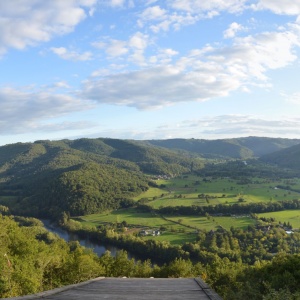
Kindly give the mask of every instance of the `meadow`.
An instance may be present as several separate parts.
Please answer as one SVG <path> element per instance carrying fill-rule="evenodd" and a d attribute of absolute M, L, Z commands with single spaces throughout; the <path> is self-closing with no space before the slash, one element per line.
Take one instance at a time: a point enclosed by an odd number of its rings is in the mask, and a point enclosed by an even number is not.
<path fill-rule="evenodd" d="M 147 198 L 149 201 L 148 205 L 156 209 L 161 207 L 170 206 L 210 205 L 223 204 L 229 204 L 238 203 L 241 198 L 247 203 L 268 201 L 291 200 L 300 198 L 300 193 L 277 188 L 277 186 L 284 185 L 289 185 L 290 182 L 286 180 L 271 181 L 266 179 L 256 178 L 252 179 L 251 183 L 243 184 L 238 183 L 238 181 L 229 178 L 205 179 L 189 175 L 191 176 L 182 177 L 169 180 L 157 181 L 158 184 L 166 186 L 166 189 L 163 193 L 162 189 L 150 188 L 147 192 L 140 195 L 136 199 Z M 292 188 L 300 190 L 300 179 L 295 179 L 291 182 L 293 183 Z M 198 196 L 202 194 L 206 196 L 202 198 Z"/>
<path fill-rule="evenodd" d="M 174 245 L 179 245 L 188 242 L 196 241 L 198 231 L 203 230 L 205 231 L 216 230 L 221 227 L 229 230 L 231 226 L 238 228 L 245 229 L 249 225 L 254 225 L 256 221 L 249 216 L 216 217 L 180 216 L 160 216 L 149 213 L 140 213 L 131 207 L 130 209 L 122 209 L 102 214 L 96 214 L 74 218 L 78 221 L 85 227 L 97 227 L 103 225 L 108 225 L 119 224 L 125 221 L 129 233 L 133 232 L 138 233 L 142 230 L 150 229 L 152 230 L 159 229 L 163 233 L 159 236 L 145 236 L 144 239 L 153 239 L 163 241 L 167 241 Z"/>
<path fill-rule="evenodd" d="M 300 210 L 285 210 L 287 211 L 273 212 L 258 214 L 259 219 L 260 218 L 275 218 L 275 221 L 278 222 L 284 223 L 284 222 L 288 223 L 288 222 L 292 225 L 293 229 L 299 229 L 300 227 Z"/>
<path fill-rule="evenodd" d="M 137 201 L 143 201 L 143 203 L 155 209 L 168 206 L 189 206 L 193 205 L 200 206 L 222 204 L 231 204 L 240 202 L 241 198 L 244 203 L 300 199 L 300 193 L 277 188 L 277 186 L 286 186 L 292 184 L 293 189 L 300 189 L 300 179 L 294 179 L 291 181 L 283 180 L 271 181 L 267 179 L 255 178 L 244 184 L 236 180 L 228 178 L 220 178 L 216 179 L 208 178 L 204 178 L 190 175 L 166 180 L 157 180 L 158 189 L 153 187 L 133 199 Z M 121 209 L 104 213 L 84 216 L 75 219 L 85 227 L 90 226 L 97 227 L 103 225 L 115 225 L 124 222 L 128 228 L 128 232 L 138 234 L 141 229 L 160 229 L 162 234 L 159 236 L 145 236 L 144 239 L 153 239 L 170 242 L 171 244 L 178 245 L 196 240 L 198 231 L 204 230 L 206 231 L 215 230 L 221 227 L 228 230 L 232 227 L 244 229 L 248 226 L 256 224 L 256 220 L 247 215 L 236 216 L 161 216 L 155 213 L 142 213 L 133 208 Z M 275 217 L 276 221 L 289 222 L 295 227 L 300 228 L 300 211 L 283 211 L 283 212 L 260 214 L 258 216 Z"/>

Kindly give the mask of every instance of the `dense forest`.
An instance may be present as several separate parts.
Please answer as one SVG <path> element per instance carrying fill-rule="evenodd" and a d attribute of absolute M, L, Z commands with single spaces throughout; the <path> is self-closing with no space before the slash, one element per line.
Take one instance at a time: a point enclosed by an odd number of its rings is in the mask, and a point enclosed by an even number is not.
<path fill-rule="evenodd" d="M 255 300 L 282 299 L 299 299 L 300 235 L 298 231 L 288 234 L 289 224 L 281 224 L 272 219 L 259 218 L 258 213 L 300 209 L 300 199 L 294 198 L 252 202 L 246 203 L 242 197 L 236 202 L 231 203 L 227 201 L 211 205 L 208 198 L 206 204 L 153 207 L 145 199 L 134 200 L 134 198 L 152 188 L 163 189 L 167 194 L 172 192 L 163 184 L 159 184 L 158 178 L 171 178 L 193 174 L 197 180 L 197 186 L 192 187 L 195 193 L 202 180 L 210 181 L 216 178 L 229 178 L 236 181 L 238 185 L 249 185 L 261 178 L 271 183 L 281 178 L 291 183 L 293 178 L 299 178 L 299 140 L 258 138 L 247 138 L 212 141 L 175 139 L 162 141 L 140 141 L 109 139 L 88 139 L 52 141 L 37 141 L 33 143 L 21 143 L 0 147 L 0 254 L 0 267 L 2 271 L 0 277 L 0 297 L 9 297 L 28 294 L 100 276 L 163 277 L 193 277 L 200 276 L 225 299 L 251 299 Z M 215 216 L 248 215 L 255 221 L 255 225 L 243 229 L 231 227 L 229 231 L 219 226 L 217 230 L 198 230 L 195 241 L 172 246 L 168 241 L 146 240 L 136 234 L 123 234 L 118 223 L 88 228 L 75 221 L 73 217 L 124 209 L 132 207 L 138 212 L 146 212 L 163 218 L 171 216 L 193 216 L 211 218 Z M 128 258 L 123 250 L 114 257 L 107 253 L 100 258 L 75 242 L 66 243 L 55 235 L 47 232 L 40 221 L 31 217 L 50 218 L 66 229 L 95 240 L 115 245 L 138 255 L 143 260 L 136 262 Z M 298 187 L 285 183 L 276 187 L 285 190 L 287 194 L 292 192 L 299 193 Z"/>
<path fill-rule="evenodd" d="M 241 161 L 233 161 L 233 158 L 253 157 L 259 154 L 265 154 L 282 148 L 295 149 L 288 147 L 299 142 L 298 140 L 262 138 L 249 137 L 238 139 L 210 141 L 202 140 L 185 140 L 179 139 L 160 141 L 140 141 L 109 139 L 88 139 L 52 141 L 37 141 L 33 143 L 18 143 L 0 147 L 0 191 L 1 203 L 9 207 L 16 214 L 57 218 L 62 211 L 66 211 L 72 215 L 80 215 L 93 213 L 125 206 L 129 204 L 128 198 L 139 194 L 153 184 L 150 177 L 145 175 L 163 175 L 172 177 L 191 172 L 208 176 L 226 176 L 233 173 L 237 176 L 260 176 L 273 174 L 277 176 L 280 171 L 275 165 L 271 166 L 258 160 L 253 160 L 251 167 L 245 168 Z M 218 160 L 204 158 L 208 152 L 212 157 L 217 155 Z M 289 154 L 289 161 L 293 158 L 297 161 L 296 157 Z M 297 174 L 296 170 L 290 172 L 289 176 Z M 275 157 L 272 162 L 277 163 Z"/>
<path fill-rule="evenodd" d="M 82 139 L 74 141 L 65 140 L 52 142 L 48 141 L 38 141 L 34 143 L 21 143 L 0 147 L 0 196 L 4 196 L 2 203 L 10 207 L 14 213 L 35 216 L 45 216 L 57 219 L 58 212 L 67 211 L 72 215 L 86 214 L 127 206 L 127 198 L 138 194 L 148 188 L 151 180 L 144 174 L 161 174 L 172 176 L 202 168 L 204 163 L 199 159 L 181 155 L 170 150 L 149 146 L 140 145 L 135 142 L 109 139 Z"/>
<path fill-rule="evenodd" d="M 260 232 L 252 232 L 252 236 L 245 232 L 232 231 L 228 233 L 220 232 L 215 235 L 208 234 L 199 236 L 199 241 L 194 246 L 186 245 L 184 250 L 189 250 L 192 256 L 199 255 L 203 258 L 196 263 L 193 259 L 183 258 L 179 255 L 159 266 L 152 264 L 150 260 L 136 261 L 128 259 L 126 251 L 121 251 L 113 258 L 108 251 L 103 256 L 99 257 L 90 250 L 80 246 L 78 242 L 67 242 L 48 232 L 37 219 L 1 215 L 0 220 L 1 233 L 0 240 L 0 267 L 2 271 L 0 275 L 0 297 L 10 297 L 35 293 L 49 289 L 79 282 L 100 276 L 155 277 L 159 278 L 168 277 L 193 277 L 200 276 L 211 285 L 226 299 L 252 299 L 284 299 L 288 300 L 299 299 L 300 294 L 298 282 L 299 282 L 300 255 L 282 252 L 271 260 L 260 260 L 256 258 L 254 264 L 247 264 L 243 262 L 247 257 L 247 253 L 261 257 L 264 247 L 285 247 L 280 240 L 285 237 L 283 232 L 274 229 L 269 234 L 277 237 L 278 245 L 267 243 L 261 249 L 259 241 L 264 237 Z M 152 251 L 160 248 L 159 254 L 163 252 L 174 253 L 174 249 L 158 243 L 156 246 L 152 245 Z M 244 249 L 239 249 L 238 239 L 245 240 Z M 7 209 L 1 206 L 2 214 L 8 214 Z M 299 244 L 299 236 L 294 240 Z M 244 257 L 238 257 L 240 253 L 244 253 Z M 203 246 L 203 251 L 198 250 Z"/>

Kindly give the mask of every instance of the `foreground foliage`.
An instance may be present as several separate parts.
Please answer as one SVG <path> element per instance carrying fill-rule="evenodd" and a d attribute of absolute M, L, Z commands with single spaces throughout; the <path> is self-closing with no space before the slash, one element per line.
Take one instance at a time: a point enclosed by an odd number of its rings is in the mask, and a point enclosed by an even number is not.
<path fill-rule="evenodd" d="M 0 237 L 0 297 L 10 297 L 35 293 L 64 285 L 76 283 L 100 276 L 155 277 L 195 277 L 200 276 L 215 289 L 221 295 L 226 299 L 266 300 L 271 299 L 299 299 L 300 289 L 298 283 L 300 279 L 300 254 L 289 255 L 281 253 L 270 260 L 257 260 L 251 265 L 243 263 L 242 258 L 234 261 L 216 254 L 210 254 L 209 263 L 193 262 L 189 259 L 183 259 L 177 252 L 169 263 L 160 266 L 154 265 L 148 260 L 135 262 L 133 259 L 129 259 L 125 251 L 118 252 L 116 257 L 112 257 L 108 251 L 101 258 L 91 251 L 80 246 L 78 242 L 67 243 L 53 234 L 45 230 L 40 221 L 32 218 L 1 216 L 0 221 L 1 232 Z M 165 252 L 170 254 L 173 250 L 165 244 Z M 156 251 L 157 246 L 152 243 L 152 252 L 161 253 Z"/>

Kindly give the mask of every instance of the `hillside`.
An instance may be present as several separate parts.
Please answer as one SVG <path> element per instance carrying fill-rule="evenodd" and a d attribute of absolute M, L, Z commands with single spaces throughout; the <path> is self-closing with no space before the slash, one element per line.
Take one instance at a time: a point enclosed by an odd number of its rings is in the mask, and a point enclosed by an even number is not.
<path fill-rule="evenodd" d="M 242 138 L 234 139 L 232 140 L 236 140 L 240 145 L 252 150 L 254 155 L 254 156 L 258 157 L 290 147 L 296 145 L 300 144 L 300 140 L 298 139 L 277 138 L 255 137 L 245 137 L 247 138 Z"/>
<path fill-rule="evenodd" d="M 189 155 L 182 155 L 169 149 L 165 149 L 154 145 L 146 144 L 137 141 L 129 140 L 111 139 L 107 138 L 99 139 L 81 139 L 73 142 L 69 141 L 70 147 L 100 155 L 104 155 L 114 159 L 120 159 L 124 161 L 129 161 L 137 165 L 142 172 L 153 174 L 159 174 L 174 175 L 190 171 L 192 162 L 194 168 L 198 169 L 203 167 L 202 161 L 198 159 L 191 159 Z"/>
<path fill-rule="evenodd" d="M 214 140 L 192 139 L 179 139 L 157 140 L 148 140 L 147 143 L 154 145 L 171 149 L 183 150 L 195 153 L 208 158 L 234 158 L 245 159 L 257 157 L 299 144 L 300 144 L 300 140 L 296 139 L 273 138 L 257 137 L 245 137 L 247 138 L 224 139 Z"/>
<path fill-rule="evenodd" d="M 127 199 L 139 194 L 148 189 L 149 178 L 143 173 L 162 174 L 173 176 L 190 171 L 192 166 L 196 169 L 204 166 L 201 161 L 182 156 L 169 150 L 156 147 L 140 145 L 132 141 L 125 141 L 113 139 L 80 139 L 73 141 L 68 140 L 54 141 L 37 141 L 33 143 L 21 143 L 0 147 L 0 199 L 1 203 L 11 207 L 15 213 L 29 215 L 53 217 L 57 218 L 64 210 L 73 215 L 79 215 L 93 213 L 129 205 Z"/>
<path fill-rule="evenodd" d="M 300 166 L 300 145 L 296 145 L 273 153 L 262 156 L 260 159 L 265 162 L 275 164 L 279 166 L 280 167 L 286 168 L 297 169 L 299 170 Z"/>
<path fill-rule="evenodd" d="M 279 139 L 250 137 L 246 138 L 209 141 L 208 140 L 178 139 L 155 141 L 142 141 L 124 140 L 105 138 L 51 141 L 45 140 L 32 143 L 19 143 L 0 147 L 0 203 L 11 207 L 15 213 L 38 216 L 44 216 L 58 218 L 64 210 L 74 216 L 100 212 L 110 209 L 115 209 L 130 205 L 129 199 L 148 189 L 150 182 L 146 174 L 176 176 L 184 173 L 195 172 L 199 174 L 204 173 L 205 158 L 240 159 L 246 159 L 265 153 L 288 147 L 299 142 L 299 140 Z M 299 146 L 294 146 L 270 156 L 265 156 L 264 161 L 278 164 L 287 167 L 296 167 L 300 165 L 298 157 Z"/>

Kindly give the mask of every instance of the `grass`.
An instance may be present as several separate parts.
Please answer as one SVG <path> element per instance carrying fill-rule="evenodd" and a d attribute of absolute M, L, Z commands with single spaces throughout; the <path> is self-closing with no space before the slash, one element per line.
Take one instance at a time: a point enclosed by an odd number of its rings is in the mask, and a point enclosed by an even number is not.
<path fill-rule="evenodd" d="M 75 219 L 78 221 L 85 227 L 95 227 L 109 223 L 120 223 L 126 221 L 129 227 L 137 228 L 142 229 L 142 228 L 157 229 L 164 227 L 162 236 L 148 236 L 142 238 L 146 239 L 153 239 L 161 241 L 167 241 L 174 245 L 179 245 L 184 243 L 188 241 L 195 241 L 196 237 L 195 230 L 176 223 L 172 221 L 166 220 L 161 217 L 154 214 L 148 213 L 140 213 L 133 209 L 122 209 L 102 214 L 96 214 L 84 216 Z"/>
<path fill-rule="evenodd" d="M 209 219 L 206 217 L 184 216 L 181 216 L 179 217 L 167 217 L 168 221 L 169 220 L 177 221 L 180 220 L 182 225 L 187 225 L 199 230 L 207 230 L 205 231 L 213 230 L 217 229 L 220 226 L 228 230 L 229 230 L 231 226 L 238 228 L 245 229 L 248 225 L 252 225 L 255 224 L 255 220 L 249 217 L 250 216 L 230 217 L 215 217 L 211 216 Z"/>
<path fill-rule="evenodd" d="M 135 209 L 131 208 L 132 209 L 121 209 L 106 213 L 102 214 L 94 214 L 80 217 L 79 221 L 85 225 L 94 226 L 98 226 L 105 223 L 120 223 L 125 220 L 128 224 L 133 225 L 152 227 L 157 227 L 161 226 L 170 225 L 169 222 L 163 221 L 160 217 L 150 213 L 138 213 Z"/>
<path fill-rule="evenodd" d="M 149 199 L 150 200 L 154 198 L 155 197 L 160 197 L 161 195 L 166 193 L 167 192 L 163 189 L 150 187 L 146 192 L 145 192 L 133 198 L 135 200 L 139 200 L 145 198 Z"/>
<path fill-rule="evenodd" d="M 185 243 L 191 242 L 195 242 L 196 238 L 196 233 L 188 233 L 190 234 L 184 233 L 176 233 L 168 232 L 164 232 L 159 236 L 154 237 L 150 236 L 146 236 L 142 238 L 144 239 L 149 240 L 151 239 L 154 239 L 161 242 L 168 242 L 172 245 L 181 245 Z"/>
<path fill-rule="evenodd" d="M 95 227 L 107 224 L 119 223 L 126 221 L 129 228 L 147 228 L 151 229 L 158 228 L 162 228 L 162 235 L 158 236 L 147 236 L 142 239 L 154 239 L 160 241 L 166 241 L 173 245 L 180 245 L 187 242 L 192 242 L 196 240 L 197 235 L 197 231 L 202 230 L 210 231 L 211 230 L 215 230 L 221 226 L 229 230 L 231 226 L 239 228 L 245 228 L 249 225 L 254 224 L 255 221 L 249 217 L 211 217 L 208 219 L 207 217 L 187 216 L 166 216 L 165 218 L 151 213 L 140 213 L 131 208 L 132 209 L 126 209 L 118 210 L 103 214 L 95 214 L 81 217 L 75 219 L 78 221 L 85 227 Z"/>
<path fill-rule="evenodd" d="M 286 223 L 290 222 L 294 229 L 299 229 L 300 227 L 300 210 L 284 210 L 286 211 L 274 212 L 273 212 L 258 214 L 259 217 L 270 218 L 275 218 L 276 222 L 280 222 L 279 221 L 282 223 L 286 222 Z"/>
<path fill-rule="evenodd" d="M 238 182 L 229 178 L 213 179 L 208 179 L 205 181 L 199 177 L 190 175 L 183 177 L 157 181 L 157 185 L 165 185 L 165 189 L 159 188 L 151 188 L 146 192 L 133 199 L 138 200 L 145 198 L 148 200 L 147 204 L 154 208 L 169 206 L 185 206 L 198 205 L 203 206 L 209 205 L 238 203 L 239 198 L 243 198 L 247 203 L 299 199 L 300 193 L 274 188 L 279 185 L 289 185 L 294 189 L 300 189 L 300 179 L 271 181 L 266 179 L 252 179 L 252 183 L 246 184 L 238 184 Z M 105 224 L 114 224 L 126 221 L 130 228 L 134 228 L 138 231 L 143 228 L 155 229 L 162 228 L 163 234 L 159 236 L 147 236 L 142 238 L 169 242 L 174 245 L 178 245 L 188 242 L 195 241 L 197 234 L 197 230 L 215 230 L 221 226 L 228 230 L 232 227 L 246 229 L 248 225 L 254 225 L 256 221 L 248 216 L 224 217 L 220 217 L 210 216 L 209 218 L 197 216 L 167 216 L 164 218 L 154 213 L 142 213 L 133 208 L 128 209 L 121 209 L 106 213 L 84 216 L 77 219 L 84 226 L 97 226 Z M 300 228 L 300 211 L 284 211 L 282 212 L 259 214 L 259 216 L 270 217 L 275 217 L 276 221 L 286 222 L 290 222 L 294 228 Z M 204 198 L 199 199 L 198 194 L 208 195 L 208 201 Z"/>
<path fill-rule="evenodd" d="M 291 181 L 284 180 L 272 181 L 260 179 L 253 179 L 253 183 L 241 185 L 236 182 L 238 181 L 227 178 L 219 179 L 211 179 L 208 181 L 203 181 L 203 179 L 199 177 L 190 175 L 190 176 L 183 178 L 184 177 L 167 180 L 161 180 L 158 182 L 165 185 L 167 190 L 164 191 L 160 189 L 156 195 L 157 199 L 151 201 L 147 204 L 156 209 L 160 207 L 171 206 L 212 205 L 228 203 L 229 204 L 238 203 L 239 198 L 243 198 L 247 203 L 258 202 L 288 200 L 296 199 L 300 198 L 300 193 L 280 189 L 276 189 L 276 185 L 288 185 L 292 183 L 291 187 L 295 189 L 300 188 L 300 179 L 294 179 Z M 209 196 L 208 202 L 204 199 L 199 199 L 198 194 L 204 194 Z M 160 197 L 161 193 L 165 196 Z"/>

